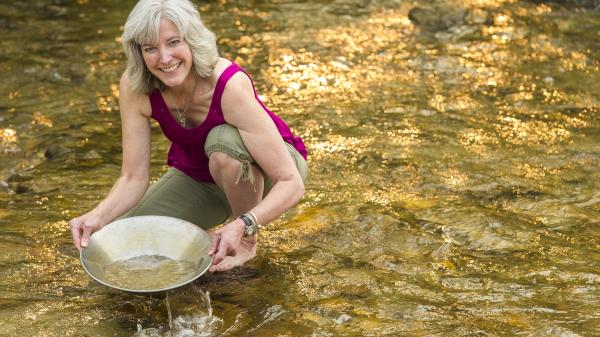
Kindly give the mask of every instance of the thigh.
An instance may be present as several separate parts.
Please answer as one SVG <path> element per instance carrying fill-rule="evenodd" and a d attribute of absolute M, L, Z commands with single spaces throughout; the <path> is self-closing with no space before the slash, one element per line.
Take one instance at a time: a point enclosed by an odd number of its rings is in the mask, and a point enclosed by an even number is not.
<path fill-rule="evenodd" d="M 137 205 L 122 217 L 127 217 L 145 215 L 160 215 L 178 218 L 191 222 L 204 229 L 223 223 L 229 216 L 231 212 L 224 193 L 215 184 L 199 182 L 176 169 L 170 168 L 168 172 L 158 181 L 151 186 Z"/>
<path fill-rule="evenodd" d="M 212 129 L 207 137 L 205 145 L 205 152 L 208 158 L 212 152 L 222 152 L 241 162 L 240 169 L 244 167 L 243 163 L 247 162 L 251 164 L 256 164 L 246 147 L 237 129 L 229 124 L 222 124 Z M 306 182 L 308 175 L 308 167 L 306 161 L 298 151 L 290 144 L 286 142 L 288 150 L 304 182 Z M 273 185 L 269 177 L 265 177 L 265 184 L 264 195 L 268 192 Z"/>

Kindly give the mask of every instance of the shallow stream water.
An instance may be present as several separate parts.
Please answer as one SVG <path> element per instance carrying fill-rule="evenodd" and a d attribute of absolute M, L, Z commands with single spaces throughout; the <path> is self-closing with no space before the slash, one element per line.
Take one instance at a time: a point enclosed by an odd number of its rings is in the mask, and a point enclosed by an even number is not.
<path fill-rule="evenodd" d="M 600 336 L 600 14 L 598 1 L 403 1 L 395 0 L 275 1 L 218 1 L 198 2 L 205 23 L 217 34 L 220 53 L 250 71 L 267 106 L 284 118 L 305 141 L 309 150 L 310 179 L 305 197 L 298 206 L 260 233 L 258 255 L 250 264 L 227 273 L 207 275 L 169 295 L 174 324 L 197 336 Z M 134 2 L 111 0 L 62 0 L 0 1 L 0 206 L 0 336 L 96 336 L 171 335 L 163 295 L 144 296 L 115 291 L 95 282 L 81 269 L 66 221 L 96 206 L 120 173 L 120 125 L 117 100 L 118 80 L 126 62 L 119 46 L 120 30 Z M 153 135 L 152 178 L 164 174 L 167 142 L 156 126 Z M 211 306 L 199 292 L 211 292 Z"/>

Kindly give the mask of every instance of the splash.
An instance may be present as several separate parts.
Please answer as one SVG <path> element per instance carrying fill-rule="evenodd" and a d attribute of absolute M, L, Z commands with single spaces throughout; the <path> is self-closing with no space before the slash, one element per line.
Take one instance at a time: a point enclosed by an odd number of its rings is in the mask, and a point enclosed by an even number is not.
<path fill-rule="evenodd" d="M 204 292 L 196 286 L 192 285 L 188 288 L 198 295 L 195 299 L 199 299 L 201 303 L 196 303 L 195 308 L 179 308 L 184 304 L 178 303 L 177 296 L 182 294 L 176 294 L 170 302 L 169 293 L 166 294 L 165 299 L 169 321 L 168 327 L 150 328 L 144 329 L 141 324 L 137 325 L 137 331 L 132 337 L 207 337 L 216 336 L 223 325 L 223 321 L 220 317 L 213 316 L 213 314 L 209 292 Z M 181 310 L 185 312 L 173 319 L 171 307 L 172 300 L 174 310 Z"/>

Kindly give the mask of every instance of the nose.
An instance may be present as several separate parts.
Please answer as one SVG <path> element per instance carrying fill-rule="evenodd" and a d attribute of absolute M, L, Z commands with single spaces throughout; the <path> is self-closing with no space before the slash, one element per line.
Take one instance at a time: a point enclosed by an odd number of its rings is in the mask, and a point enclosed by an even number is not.
<path fill-rule="evenodd" d="M 170 51 L 169 52 L 168 48 L 159 48 L 160 62 L 162 64 L 169 64 L 169 63 L 172 58 Z"/>

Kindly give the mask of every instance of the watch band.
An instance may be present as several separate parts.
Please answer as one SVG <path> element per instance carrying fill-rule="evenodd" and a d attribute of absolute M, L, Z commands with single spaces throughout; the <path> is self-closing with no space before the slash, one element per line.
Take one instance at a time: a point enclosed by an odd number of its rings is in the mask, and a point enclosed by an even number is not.
<path fill-rule="evenodd" d="M 259 227 L 257 221 L 256 223 L 256 218 L 253 213 L 248 212 L 240 215 L 239 218 L 243 221 L 245 225 L 244 236 L 249 236 L 253 235 L 257 233 Z"/>

